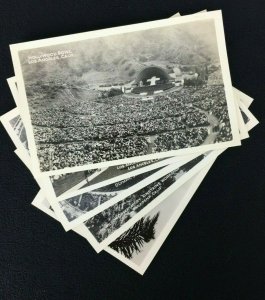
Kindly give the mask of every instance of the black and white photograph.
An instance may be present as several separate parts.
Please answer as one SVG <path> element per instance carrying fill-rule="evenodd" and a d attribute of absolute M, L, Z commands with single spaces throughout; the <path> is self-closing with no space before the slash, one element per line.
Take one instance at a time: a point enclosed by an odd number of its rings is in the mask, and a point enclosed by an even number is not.
<path fill-rule="evenodd" d="M 153 170 L 155 170 L 173 163 L 185 163 L 186 159 L 191 159 L 195 156 L 191 154 L 184 156 L 177 156 L 165 159 L 151 160 L 109 167 L 104 169 L 89 170 L 59 175 L 49 176 L 50 180 L 42 178 L 43 187 L 48 190 L 52 187 L 52 192 L 54 191 L 58 200 L 59 201 L 80 195 L 105 186 L 109 186 L 115 183 L 134 178 L 140 174 L 147 173 Z M 66 191 L 63 194 L 62 191 Z"/>
<path fill-rule="evenodd" d="M 173 157 L 166 159 L 167 158 L 141 161 L 136 163 L 130 163 L 99 169 L 92 169 L 70 173 L 56 175 L 43 177 L 38 179 L 39 184 L 43 189 L 47 190 L 46 194 L 52 193 L 50 194 L 59 198 L 57 199 L 66 199 L 65 195 L 73 196 L 78 195 L 86 191 L 90 191 L 99 187 L 113 183 L 142 173 L 148 171 L 182 160 L 185 157 Z M 15 140 L 16 148 L 21 149 L 21 142 L 29 155 L 28 147 L 28 143 L 25 128 L 18 108 L 16 108 L 11 111 L 0 118 L 7 130 Z M 16 83 L 15 77 L 7 79 L 11 91 L 16 100 L 14 101 L 18 104 L 20 103 Z M 16 130 L 16 127 L 10 125 L 15 122 L 11 120 L 20 120 L 14 123 L 19 124 L 19 130 Z M 18 135 L 19 141 L 17 138 Z"/>
<path fill-rule="evenodd" d="M 0 120 L 3 125 L 17 148 L 20 148 L 29 155 L 28 142 L 26 133 L 24 125 L 20 115 L 19 112 L 18 108 L 17 108 L 12 109 L 12 110 L 0 117 Z"/>
<path fill-rule="evenodd" d="M 156 162 L 161 162 L 161 166 L 174 161 L 163 159 L 155 159 L 151 160 L 147 160 L 134 163 L 129 163 L 102 169 L 93 169 L 51 176 L 49 176 L 49 180 L 42 176 L 44 186 L 46 184 L 46 188 L 50 189 L 49 185 L 52 184 L 52 189 L 56 196 L 57 197 L 67 192 L 79 190 L 88 187 L 103 181 L 107 181 L 116 177 L 122 179 L 127 178 L 126 174 L 140 169 L 141 167 L 143 171 L 147 170 L 144 167 L 153 165 L 154 166 Z M 248 109 L 254 99 L 251 97 L 234 87 L 233 86 L 234 98 L 238 114 L 239 132 L 241 140 L 249 137 L 247 128 L 244 124 L 254 117 Z M 4 126 L 7 127 L 12 118 L 17 118 L 21 121 L 19 106 L 21 105 L 17 88 L 16 80 L 15 76 L 7 79 L 11 91 L 18 108 L 16 108 L 1 117 Z M 28 143 L 25 139 L 26 132 L 22 121 L 21 125 L 23 126 L 23 138 L 21 140 L 24 146 L 28 151 Z M 248 110 L 247 116 L 246 114 L 239 105 L 240 101 L 245 107 L 244 111 Z M 16 147 L 20 148 L 20 144 L 15 146 L 18 146 Z"/>
<path fill-rule="evenodd" d="M 101 242 L 118 229 L 125 223 L 134 215 L 140 211 L 153 200 L 166 190 L 169 187 L 180 177 L 188 171 L 203 159 L 205 155 L 202 155 L 197 158 L 179 168 L 175 170 L 155 181 L 131 195 L 127 197 L 123 200 L 103 211 L 99 214 L 85 222 L 85 224 L 95 237 L 99 243 Z"/>
<path fill-rule="evenodd" d="M 124 194 L 122 187 L 128 188 L 128 186 L 123 183 L 125 182 L 129 183 L 133 186 L 132 193 L 140 180 L 137 181 L 137 178 L 142 178 L 142 176 L 133 176 L 133 181 L 129 174 L 138 174 L 145 171 L 144 175 L 151 174 L 150 170 L 155 170 L 159 167 L 165 166 L 166 163 L 173 163 L 175 159 L 171 159 L 164 159 L 150 161 L 146 161 L 110 167 L 102 170 L 98 169 L 95 169 L 51 176 L 44 178 L 38 178 L 39 187 L 46 187 L 45 191 L 55 210 L 66 230 L 70 229 L 96 214 L 116 201 L 120 201 L 123 198 L 119 198 Z M 17 118 L 21 121 L 18 110 L 16 108 L 12 114 L 7 114 L 7 120 L 11 120 Z M 67 190 L 65 195 L 57 200 L 54 196 L 54 194 L 60 195 Z M 103 187 L 95 190 L 92 186 L 98 186 Z M 123 178 L 119 181 L 124 184 L 119 185 L 118 178 L 122 177 Z M 108 175 L 112 175 L 114 178 L 108 180 Z M 81 187 L 88 190 L 84 194 Z M 126 176 L 118 176 L 119 174 L 124 175 Z M 103 186 L 107 185 L 107 189 Z M 74 191 L 71 193 L 71 188 Z M 116 175 L 117 180 L 114 179 Z M 112 172 L 113 170 L 118 172 Z M 108 201 L 112 199 L 109 203 Z"/>
<path fill-rule="evenodd" d="M 59 201 L 59 204 L 69 222 L 73 221 L 80 216 L 84 214 L 89 215 L 86 213 L 90 212 L 90 217 L 97 213 L 95 213 L 96 208 L 99 208 L 102 204 L 107 202 L 111 199 L 116 197 L 122 193 L 126 190 L 126 195 L 129 194 L 129 188 L 135 185 L 140 182 L 144 179 L 162 169 L 163 167 L 150 171 L 122 180 L 100 188 L 95 190 L 90 191 L 82 194 Z"/>
<path fill-rule="evenodd" d="M 172 195 L 167 198 L 160 204 L 138 221 L 128 230 L 120 236 L 107 247 L 104 250 L 137 272 L 143 275 L 146 270 L 164 242 L 171 230 L 188 203 L 212 165 L 211 163 L 203 169 L 175 191 Z M 34 199 L 32 204 L 39 209 L 53 218 L 57 220 L 56 215 L 41 190 Z M 73 229 L 79 235 L 87 239 L 87 229 L 83 224 Z"/>
<path fill-rule="evenodd" d="M 263 84 L 265 41 L 264 1 L 245 1 L 238 3 L 226 0 L 208 3 L 204 1 L 62 1 L 9 1 L 0 2 L 0 87 L 1 91 L 0 120 L 0 173 L 1 235 L 3 239 L 0 249 L 0 299 L 120 299 L 240 299 L 263 299 L 264 291 L 264 189 L 264 127 L 262 123 L 265 108 Z"/>
<path fill-rule="evenodd" d="M 133 173 L 139 169 L 146 172 L 140 173 L 132 177 L 125 177 L 121 180 L 116 182 L 115 179 L 112 184 L 104 185 L 104 179 L 102 184 L 101 182 L 102 187 L 82 194 L 82 193 L 70 198 L 65 197 L 66 200 L 58 201 L 53 195 L 50 190 L 45 190 L 45 194 L 55 209 L 55 211 L 60 220 L 67 230 L 71 229 L 80 224 L 84 221 L 117 202 L 120 201 L 131 193 L 133 193 L 153 180 L 158 178 L 168 171 L 165 167 L 161 174 L 159 171 L 164 167 L 166 163 L 174 163 L 174 168 L 182 165 L 200 154 L 196 154 L 194 155 L 188 155 L 181 159 L 161 159 L 161 161 L 156 163 L 148 161 L 125 165 L 110 167 L 112 169 L 124 169 Z M 24 128 L 17 108 L 12 111 L 4 115 L 4 123 L 11 124 L 18 120 L 22 124 L 20 127 Z M 32 170 L 32 164 L 28 153 L 19 153 L 19 151 L 16 153 L 29 169 Z M 89 170 L 87 171 L 81 171 L 76 173 L 86 173 L 90 178 L 96 175 L 99 170 Z M 41 188 L 45 186 L 43 178 L 35 178 Z M 17 137 L 18 131 L 13 130 L 15 127 L 11 127 L 13 131 L 11 135 Z M 17 144 L 18 149 L 23 148 L 21 144 Z M 61 175 L 57 175 L 57 180 L 60 180 Z"/>
<path fill-rule="evenodd" d="M 96 181 L 96 182 L 100 181 L 98 177 L 106 170 L 104 169 L 89 169 L 91 170 L 80 171 L 72 173 L 69 173 L 51 176 L 45 179 L 43 179 L 43 182 L 46 181 L 51 185 L 52 189 L 56 196 L 57 197 L 68 192 L 69 191 L 74 190 L 78 190 L 81 188 L 88 186 Z"/>
<path fill-rule="evenodd" d="M 162 167 L 174 162 L 181 161 L 185 157 L 174 157 L 166 159 L 158 159 L 143 161 L 135 163 L 124 164 L 107 168 L 99 169 L 92 169 L 81 171 L 38 178 L 38 182 L 41 188 L 45 189 L 47 194 L 58 197 L 58 200 L 67 199 L 67 195 L 72 196 L 79 195 L 86 191 L 90 191 L 97 188 L 122 180 L 126 179 L 139 174 Z M 26 149 L 27 151 L 26 156 L 29 156 L 28 143 L 25 128 L 18 109 L 17 107 L 0 118 L 8 133 L 18 149 Z M 24 157 L 24 161 L 28 159 Z"/>
<path fill-rule="evenodd" d="M 112 248 L 106 248 L 105 250 L 119 259 L 141 274 L 144 272 L 150 263 L 152 259 L 152 255 L 148 255 L 148 259 L 145 259 L 143 264 L 141 264 L 141 268 L 133 262 L 127 258 L 115 253 Z M 96 251 L 98 252 L 102 250 L 102 248 L 98 243 L 94 241 L 93 236 L 87 229 L 88 228 L 84 225 L 86 222 L 83 224 L 81 224 L 74 228 L 72 229 L 75 231 L 79 234 L 86 238 L 91 244 L 95 250 Z M 35 205 L 42 210 L 52 216 L 55 217 L 53 210 L 51 210 L 51 206 L 49 202 L 43 197 L 45 196 L 39 197 L 37 196 L 33 203 Z M 191 179 L 185 184 L 184 184 L 183 188 L 178 188 L 178 190 L 177 191 L 185 189 L 185 188 L 191 180 Z M 167 233 L 159 244 L 159 242 L 158 241 L 157 250 L 157 252 L 161 244 L 166 237 Z M 25 160 L 25 157 L 19 155 L 19 156 L 25 164 L 24 158 Z M 180 213 L 177 213 L 177 219 L 182 212 L 178 210 Z M 196 176 L 202 180 L 202 176 L 196 175 Z M 154 256 L 156 252 L 152 251 L 152 252 Z M 199 173 L 203 173 L 204 171 L 203 170 Z M 209 167 L 205 167 L 206 170 Z M 189 188 L 192 188 L 191 184 Z M 158 206 L 160 207 L 163 203 L 162 201 L 162 204 Z M 185 207 L 184 205 L 183 210 Z M 167 222 L 170 223 L 172 222 Z"/>
<path fill-rule="evenodd" d="M 81 207 L 83 205 L 82 201 L 79 201 L 83 198 L 82 197 L 78 198 L 81 199 L 76 203 L 78 203 L 77 206 L 81 205 Z M 26 163 L 25 160 L 25 156 L 24 158 L 22 154 L 22 158 L 21 155 L 18 156 Z M 96 250 L 97 248 L 97 244 L 95 244 L 93 245 Z M 112 185 L 112 188 L 116 186 L 114 185 Z M 127 181 L 120 181 L 124 183 L 125 182 Z M 87 200 L 86 198 L 86 203 L 88 203 Z M 81 228 L 83 227 L 81 226 L 80 226 Z M 82 202 L 82 205 L 81 204 Z"/>
<path fill-rule="evenodd" d="M 112 242 L 144 216 L 181 186 L 196 174 L 208 164 L 217 158 L 217 156 L 223 151 L 219 150 L 215 150 L 207 154 L 198 156 L 198 157 L 184 165 L 169 172 L 164 176 L 154 181 L 148 185 L 120 201 L 116 204 L 112 206 L 84 222 L 91 235 L 92 236 L 88 239 L 91 244 L 97 244 L 97 249 L 101 250 Z"/>
<path fill-rule="evenodd" d="M 100 188 L 90 190 L 84 193 L 75 192 L 73 196 L 69 197 L 67 193 L 62 199 L 54 197 L 52 194 L 44 190 L 49 201 L 54 210 L 57 217 L 66 231 L 73 229 L 80 224 L 121 201 L 130 195 L 135 193 L 151 183 L 167 174 L 171 171 L 184 165 L 201 155 L 199 152 L 195 154 L 186 156 L 185 158 L 167 165 L 157 166 L 156 168 L 140 173 L 137 175 L 125 178 L 121 180 L 112 182 L 111 184 L 106 185 L 102 184 Z"/>
<path fill-rule="evenodd" d="M 200 150 L 206 151 L 240 144 L 231 82 L 228 67 L 220 12 L 213 12 L 140 24 L 40 41 L 11 45 L 11 50 L 20 94 L 25 105 L 22 116 L 29 128 L 29 144 L 35 165 L 40 167 L 36 171 L 41 173 L 58 174 L 65 170 L 77 170 L 108 166 L 128 162 L 185 154 Z"/>
<path fill-rule="evenodd" d="M 135 163 L 125 164 L 99 169 L 92 169 L 70 173 L 55 175 L 41 178 L 42 182 L 44 188 L 55 194 L 59 201 L 60 200 L 79 195 L 101 187 L 107 185 L 114 183 L 118 181 L 126 179 L 151 170 L 154 170 L 160 167 L 168 165 L 168 164 L 180 161 L 187 157 L 174 157 L 168 158 L 143 161 Z"/>
<path fill-rule="evenodd" d="M 173 226 L 179 216 L 182 212 L 186 205 L 184 202 L 189 200 L 195 191 L 209 169 L 209 164 L 211 165 L 216 157 L 212 157 L 203 169 L 197 173 L 196 173 L 185 183 L 178 188 L 162 202 L 147 213 L 144 216 L 138 224 L 134 228 L 138 227 L 141 223 L 148 225 L 150 229 L 154 228 L 153 240 L 160 234 L 163 239 L 159 242 L 152 243 L 151 239 L 149 240 L 150 244 L 146 245 L 146 241 L 142 245 L 138 245 L 137 250 L 134 247 L 133 251 L 127 253 L 127 256 L 124 254 L 126 250 L 118 246 L 121 242 L 121 239 L 127 232 L 122 233 L 117 239 L 104 249 L 106 251 L 126 264 L 138 272 L 141 273 L 146 270 L 152 259 L 151 255 L 148 256 L 149 260 L 145 259 L 145 255 L 143 252 L 151 248 L 154 256 L 156 254 L 170 230 L 164 230 L 163 226 Z M 33 200 L 32 205 L 33 205 L 58 221 L 59 221 L 52 207 L 42 191 L 40 191 Z M 90 242 L 97 253 L 103 250 L 97 243 L 91 243 L 91 234 L 87 227 L 85 223 L 79 225 L 72 230 L 82 236 Z M 135 263 L 134 258 L 136 253 L 142 253 L 142 259 L 138 258 Z M 174 214 L 175 219 L 174 221 L 170 218 L 170 214 Z M 169 202 L 171 207 L 170 212 L 168 210 Z M 122 251 L 122 255 L 118 254 Z M 163 212 L 166 211 L 167 215 Z M 147 246 L 147 249 L 143 248 Z M 156 247 L 156 253 L 154 250 Z M 159 232 L 155 232 L 162 230 Z"/>
<path fill-rule="evenodd" d="M 52 188 L 52 190 L 55 194 L 58 199 L 65 199 L 70 196 L 76 196 L 88 191 L 95 189 L 102 186 L 108 185 L 115 182 L 126 179 L 139 174 L 162 167 L 174 162 L 181 161 L 185 157 L 174 157 L 166 159 L 158 159 L 143 161 L 135 163 L 124 164 L 100 169 L 92 169 L 70 173 L 63 174 L 50 176 L 46 178 L 42 177 L 43 185 L 48 189 Z"/>
<path fill-rule="evenodd" d="M 142 275 L 143 275 L 175 224 L 180 216 L 213 164 L 212 162 L 189 180 L 158 205 L 151 211 L 138 221 L 108 246 L 105 250 L 106 251 L 123 262 L 130 267 Z"/>

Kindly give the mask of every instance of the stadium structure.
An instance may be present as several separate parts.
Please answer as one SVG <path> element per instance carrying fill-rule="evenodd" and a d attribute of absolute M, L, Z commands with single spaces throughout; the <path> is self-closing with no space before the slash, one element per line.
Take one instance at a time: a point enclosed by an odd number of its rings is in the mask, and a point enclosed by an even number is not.
<path fill-rule="evenodd" d="M 159 66 L 151 65 L 153 66 L 147 66 L 141 69 L 136 76 L 135 80 L 123 86 L 122 90 L 124 94 L 130 94 L 144 96 L 150 96 L 161 93 L 167 90 L 173 89 L 175 87 L 180 87 L 184 85 L 184 80 L 180 70 L 178 68 L 174 68 L 171 73 L 166 69 Z"/>

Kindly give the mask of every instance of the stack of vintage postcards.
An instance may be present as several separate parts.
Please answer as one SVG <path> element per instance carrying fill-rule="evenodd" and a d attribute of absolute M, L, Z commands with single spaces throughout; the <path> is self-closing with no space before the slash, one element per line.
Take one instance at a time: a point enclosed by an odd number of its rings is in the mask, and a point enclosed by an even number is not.
<path fill-rule="evenodd" d="M 216 159 L 227 148 L 241 145 L 241 140 L 249 137 L 249 132 L 258 122 L 248 109 L 253 99 L 232 86 L 227 56 L 221 11 L 203 12 L 182 17 L 178 14 L 168 19 L 77 34 L 10 45 L 15 77 L 7 79 L 17 107 L 0 118 L 17 148 L 15 152 L 26 165 L 40 186 L 40 190 L 32 204 L 61 223 L 66 231 L 72 230 L 84 237 L 97 252 L 104 250 L 142 275 L 147 268 Z"/>

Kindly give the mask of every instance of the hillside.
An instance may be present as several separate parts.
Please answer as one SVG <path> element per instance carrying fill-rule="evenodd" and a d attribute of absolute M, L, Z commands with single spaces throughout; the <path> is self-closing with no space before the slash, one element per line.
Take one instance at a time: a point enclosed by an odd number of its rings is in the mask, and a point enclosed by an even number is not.
<path fill-rule="evenodd" d="M 178 64 L 202 64 L 218 61 L 218 55 L 214 32 L 212 26 L 205 21 L 196 28 L 183 25 L 142 31 L 129 34 L 124 34 L 108 37 L 100 38 L 50 47 L 39 48 L 28 51 L 24 51 L 20 54 L 26 83 L 32 83 L 38 81 L 44 82 L 56 80 L 68 83 L 77 82 L 90 85 L 102 83 L 124 82 L 132 80 L 139 69 L 146 65 L 150 65 L 150 62 L 162 62 L 163 66 Z M 28 57 L 33 55 L 37 56 L 47 53 L 59 51 L 72 50 L 73 56 L 68 58 L 57 60 L 32 64 L 28 64 Z"/>

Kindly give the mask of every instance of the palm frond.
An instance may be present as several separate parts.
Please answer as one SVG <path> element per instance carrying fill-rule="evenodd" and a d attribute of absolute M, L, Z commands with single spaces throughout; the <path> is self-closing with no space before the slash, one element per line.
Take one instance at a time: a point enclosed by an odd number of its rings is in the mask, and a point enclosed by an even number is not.
<path fill-rule="evenodd" d="M 142 218 L 137 222 L 128 230 L 113 242 L 109 246 L 113 249 L 119 253 L 123 254 L 126 258 L 131 259 L 134 253 L 139 253 L 144 245 L 144 244 L 149 242 L 155 238 L 155 226 L 159 216 L 159 212 L 152 218 L 148 217 Z"/>

